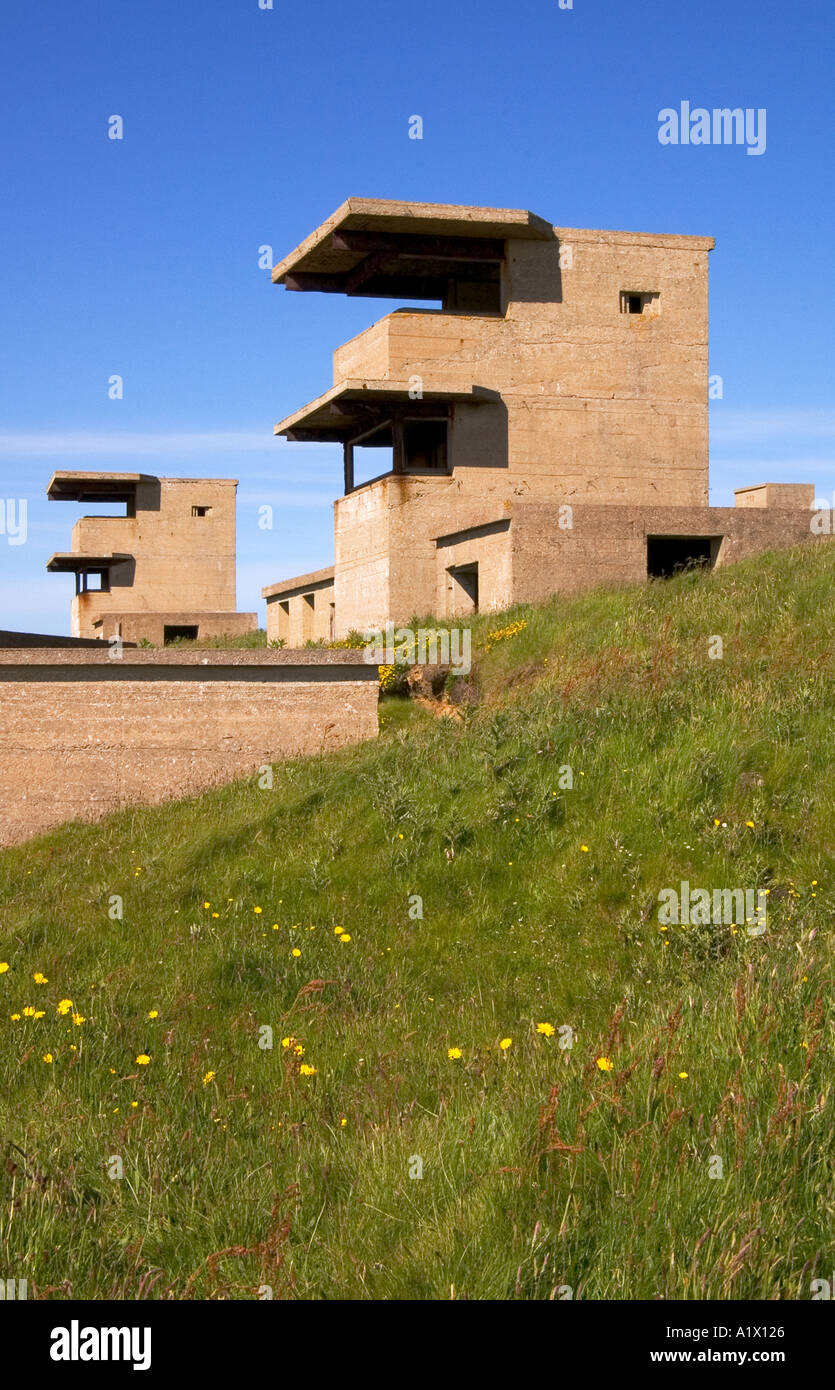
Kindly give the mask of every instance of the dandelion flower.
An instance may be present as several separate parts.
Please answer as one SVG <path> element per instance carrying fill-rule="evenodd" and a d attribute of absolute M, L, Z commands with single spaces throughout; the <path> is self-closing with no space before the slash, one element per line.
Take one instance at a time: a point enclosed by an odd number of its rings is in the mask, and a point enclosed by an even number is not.
<path fill-rule="evenodd" d="M 508 1050 L 512 1045 L 512 1039 L 508 1037 L 502 1039 L 499 1045 L 502 1050 Z"/>
<path fill-rule="evenodd" d="M 203 904 L 203 908 L 207 910 L 211 907 L 211 903 L 208 901 L 204 901 Z"/>
<path fill-rule="evenodd" d="M 456 1047 L 450 1047 L 447 1054 L 450 1060 L 460 1060 L 463 1054 L 460 1048 Z"/>
<path fill-rule="evenodd" d="M 73 1007 L 73 1000 L 66 998 L 58 1002 L 56 1010 L 60 1015 L 65 1015 L 71 1011 Z"/>
<path fill-rule="evenodd" d="M 549 1037 L 553 1036 L 555 1032 L 554 1026 L 547 1022 L 543 1022 L 536 1025 L 536 1032 L 544 1036 Z"/>
<path fill-rule="evenodd" d="M 749 820 L 745 822 L 745 823 L 748 828 L 755 828 L 755 823 Z"/>
<path fill-rule="evenodd" d="M 35 983 L 40 984 L 44 984 L 48 983 L 48 979 L 41 971 L 36 971 L 33 975 L 33 979 Z"/>
<path fill-rule="evenodd" d="M 613 1070 L 613 1063 L 606 1057 L 598 1057 L 596 1063 L 597 1067 L 602 1071 L 607 1072 Z"/>
<path fill-rule="evenodd" d="M 5 973 L 9 970 L 9 962 L 0 962 L 0 974 Z"/>
<path fill-rule="evenodd" d="M 147 1065 L 150 1063 L 151 1059 L 149 1055 L 142 1053 L 137 1056 L 135 1060 L 136 1064 L 143 1065 Z"/>
<path fill-rule="evenodd" d="M 21 1017 L 20 1013 L 14 1013 L 10 1015 L 11 1021 L 20 1021 Z"/>
<path fill-rule="evenodd" d="M 293 948 L 291 953 L 293 957 L 297 958 L 301 956 L 301 950 L 298 948 Z"/>
<path fill-rule="evenodd" d="M 262 909 L 260 906 L 256 906 L 252 909 L 256 915 L 258 915 L 262 913 Z"/>
<path fill-rule="evenodd" d="M 203 1076 L 203 1086 L 208 1085 L 215 1077 L 216 1073 L 214 1070 L 210 1070 Z"/>
<path fill-rule="evenodd" d="M 346 1127 L 347 1125 L 347 1118 L 345 1117 L 341 1117 L 340 1123 L 341 1127 Z"/>
<path fill-rule="evenodd" d="M 151 1020 L 156 1019 L 159 1015 L 159 1010 L 153 1009 L 148 1012 L 148 1018 Z"/>
<path fill-rule="evenodd" d="M 43 1055 L 43 1061 L 48 1064 L 51 1064 L 53 1061 L 53 1054 L 48 1052 Z"/>
<path fill-rule="evenodd" d="M 299 1073 L 304 1076 L 311 1076 L 316 1074 L 316 1068 L 306 1063 L 302 1063 L 299 1069 Z"/>
<path fill-rule="evenodd" d="M 73 1013 L 73 1023 L 77 1026 L 81 1026 L 86 1020 L 85 1016 L 78 1013 Z"/>
<path fill-rule="evenodd" d="M 341 942 L 346 943 L 350 942 L 352 938 L 351 938 L 350 934 L 346 933 L 342 933 L 339 938 Z"/>
<path fill-rule="evenodd" d="M 682 1071 L 678 1074 L 680 1079 L 686 1079 L 688 1078 L 688 1074 L 686 1071 Z"/>

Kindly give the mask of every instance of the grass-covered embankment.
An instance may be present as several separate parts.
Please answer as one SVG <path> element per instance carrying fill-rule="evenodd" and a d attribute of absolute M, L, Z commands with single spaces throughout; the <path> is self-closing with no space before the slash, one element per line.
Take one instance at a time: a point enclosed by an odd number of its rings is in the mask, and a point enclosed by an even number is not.
<path fill-rule="evenodd" d="M 384 702 L 378 744 L 276 767 L 271 792 L 251 781 L 166 807 L 121 813 L 95 826 L 75 825 L 0 855 L 0 1126 L 6 1166 L 0 1178 L 0 1272 L 52 1297 L 254 1297 L 267 1284 L 278 1298 L 367 1298 L 603 1298 L 807 1298 L 813 1274 L 831 1274 L 834 1195 L 831 990 L 834 834 L 831 611 L 835 597 L 835 548 L 821 544 L 719 572 L 476 619 L 473 635 L 482 703 L 455 720 Z M 685 879 L 695 886 L 770 889 L 766 936 L 720 926 L 658 927 L 657 893 Z M 723 637 L 723 659 L 708 658 L 713 636 Z M 489 634 L 519 622 L 514 635 L 490 642 Z"/>

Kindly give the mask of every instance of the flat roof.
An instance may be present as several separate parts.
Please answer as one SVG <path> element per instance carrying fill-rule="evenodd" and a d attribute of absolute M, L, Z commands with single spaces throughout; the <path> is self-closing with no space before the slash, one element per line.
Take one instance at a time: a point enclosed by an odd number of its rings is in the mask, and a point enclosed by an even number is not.
<path fill-rule="evenodd" d="M 295 289 L 326 289 L 352 294 L 394 294 L 399 297 L 434 298 L 438 294 L 436 281 L 448 278 L 450 271 L 481 262 L 498 264 L 502 257 L 504 241 L 509 238 L 554 239 L 552 225 L 527 210 L 359 198 L 350 198 L 272 270 L 273 282 Z"/>
<path fill-rule="evenodd" d="M 144 480 L 155 481 L 152 477 L 140 473 L 67 471 L 61 470 L 53 473 L 47 488 L 47 496 L 52 500 L 73 500 L 77 501 L 110 500 L 117 501 L 128 500 L 134 496 L 137 484 Z"/>
<path fill-rule="evenodd" d="M 529 210 L 361 198 L 350 198 L 272 269 L 272 281 L 289 289 L 331 291 L 355 295 L 437 298 L 441 282 L 458 273 L 463 278 L 492 278 L 504 253 L 504 242 L 510 239 L 573 240 L 603 244 L 671 247 L 713 250 L 714 239 L 710 237 L 557 227 Z"/>
<path fill-rule="evenodd" d="M 326 586 L 334 580 L 334 567 L 330 566 L 264 587 L 261 591 L 262 598 L 268 599 L 282 594 L 300 592 L 316 586 Z"/>
<path fill-rule="evenodd" d="M 113 565 L 130 561 L 134 557 L 128 553 L 113 553 L 105 555 L 82 554 L 77 552 L 57 552 L 52 555 L 48 561 L 46 567 L 49 572 L 58 573 L 75 573 L 90 570 L 98 570 L 107 569 Z"/>
<path fill-rule="evenodd" d="M 354 434 L 364 421 L 376 415 L 385 420 L 386 411 L 396 405 L 405 407 L 404 413 L 408 415 L 410 406 L 416 416 L 425 415 L 431 406 L 446 407 L 455 403 L 482 404 L 499 400 L 498 393 L 477 386 L 449 391 L 425 389 L 417 402 L 410 394 L 412 388 L 409 382 L 398 383 L 389 380 L 369 381 L 350 379 L 333 387 L 274 426 L 275 435 L 293 435 L 296 431 L 303 432 L 306 439 L 337 442 Z"/>

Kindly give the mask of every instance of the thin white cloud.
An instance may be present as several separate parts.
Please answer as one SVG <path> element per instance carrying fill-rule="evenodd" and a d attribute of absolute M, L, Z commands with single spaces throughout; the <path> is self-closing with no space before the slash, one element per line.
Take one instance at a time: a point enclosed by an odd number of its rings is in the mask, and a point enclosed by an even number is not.
<path fill-rule="evenodd" d="M 824 439 L 835 438 L 835 412 L 819 409 L 756 411 L 735 411 L 722 405 L 714 405 L 710 415 L 710 435 L 712 445 L 756 443 L 788 439 Z"/>
<path fill-rule="evenodd" d="M 50 457 L 57 458 L 104 456 L 166 458 L 187 454 L 261 452 L 276 452 L 286 447 L 286 442 L 277 440 L 271 433 L 271 424 L 261 429 L 248 431 L 169 432 L 119 431 L 108 432 L 90 431 L 0 433 L 0 456 Z"/>

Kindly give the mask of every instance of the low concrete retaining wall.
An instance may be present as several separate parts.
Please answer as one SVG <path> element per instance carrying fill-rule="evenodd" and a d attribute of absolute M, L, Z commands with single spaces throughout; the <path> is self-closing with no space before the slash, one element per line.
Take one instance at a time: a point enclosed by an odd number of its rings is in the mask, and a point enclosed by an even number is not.
<path fill-rule="evenodd" d="M 93 819 L 125 805 L 156 802 L 187 795 L 255 772 L 262 766 L 288 757 L 325 752 L 377 735 L 377 667 L 360 662 L 352 651 L 175 649 L 166 651 L 126 650 L 115 660 L 106 649 L 0 649 L 0 844 L 8 845 L 72 819 Z"/>

